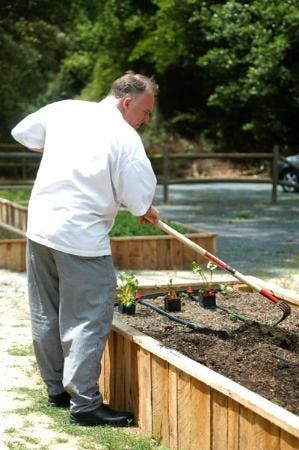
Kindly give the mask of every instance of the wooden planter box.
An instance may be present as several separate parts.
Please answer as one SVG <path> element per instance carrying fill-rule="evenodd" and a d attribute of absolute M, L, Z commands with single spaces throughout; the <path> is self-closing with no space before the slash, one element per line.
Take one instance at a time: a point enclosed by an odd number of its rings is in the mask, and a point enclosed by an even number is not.
<path fill-rule="evenodd" d="M 189 248 L 173 237 L 168 235 L 162 236 L 117 237 L 111 238 L 111 245 L 113 260 L 115 267 L 122 270 L 133 269 L 159 270 L 186 269 L 191 269 L 192 261 L 206 264 L 208 260 Z M 191 232 L 185 235 L 199 245 L 215 255 L 216 252 L 216 240 L 217 234 L 198 229 L 184 224 L 179 224 Z"/>
<path fill-rule="evenodd" d="M 120 270 L 137 269 L 155 270 L 166 269 L 170 270 L 175 269 L 190 269 L 193 260 L 202 263 L 206 263 L 206 259 L 185 246 L 174 237 L 166 236 L 115 237 L 110 239 L 113 259 L 115 267 Z M 14 232 L 24 234 L 26 230 L 27 216 L 27 208 L 15 203 L 4 199 L 0 199 L 0 224 Z M 5 257 L 5 261 L 10 261 L 9 266 L 5 265 L 4 260 L 0 262 L 0 267 L 11 269 L 15 267 L 25 267 L 25 260 L 23 259 L 23 248 L 26 242 L 17 242 L 17 240 L 7 240 L 5 244 L 0 241 L 1 250 L 0 255 L 5 254 L 6 249 L 9 250 L 9 256 Z M 207 250 L 211 253 L 216 253 L 216 234 L 212 233 L 183 224 L 180 224 L 190 231 L 186 236 Z M 18 260 L 12 263 L 13 253 Z"/>
<path fill-rule="evenodd" d="M 165 348 L 156 340 L 114 319 L 112 330 L 102 360 L 102 371 L 100 379 L 100 387 L 106 402 L 119 409 L 132 410 L 142 431 L 154 436 L 157 440 L 171 449 L 190 450 L 256 450 L 287 450 L 299 448 L 299 417 L 291 413 L 225 377 L 173 350 Z"/>

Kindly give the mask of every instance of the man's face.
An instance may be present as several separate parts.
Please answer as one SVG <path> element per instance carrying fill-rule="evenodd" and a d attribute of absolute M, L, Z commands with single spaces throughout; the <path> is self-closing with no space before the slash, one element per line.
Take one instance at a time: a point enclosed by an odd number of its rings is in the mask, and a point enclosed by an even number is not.
<path fill-rule="evenodd" d="M 135 97 L 127 96 L 121 101 L 121 105 L 120 109 L 124 118 L 134 129 L 138 129 L 141 125 L 148 122 L 152 111 L 154 106 L 154 94 L 150 91 L 145 91 L 144 93 L 139 95 Z"/>

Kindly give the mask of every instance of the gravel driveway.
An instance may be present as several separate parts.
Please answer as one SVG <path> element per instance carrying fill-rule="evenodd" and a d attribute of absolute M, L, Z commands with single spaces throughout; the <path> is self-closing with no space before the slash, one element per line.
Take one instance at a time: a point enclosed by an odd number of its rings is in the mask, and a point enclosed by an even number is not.
<path fill-rule="evenodd" d="M 293 289 L 299 290 L 299 194 L 285 194 L 279 186 L 277 205 L 271 205 L 271 184 L 267 183 L 258 184 L 250 183 L 207 183 L 205 184 L 173 185 L 169 189 L 169 205 L 163 205 L 163 195 L 162 187 L 158 185 L 155 202 L 163 218 L 173 219 L 218 233 L 217 244 L 217 256 L 244 274 L 273 279 L 292 278 Z"/>

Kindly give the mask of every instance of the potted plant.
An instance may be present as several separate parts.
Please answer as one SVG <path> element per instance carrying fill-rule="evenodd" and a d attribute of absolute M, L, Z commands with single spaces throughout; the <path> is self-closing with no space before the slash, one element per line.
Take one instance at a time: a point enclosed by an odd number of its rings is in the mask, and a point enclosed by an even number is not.
<path fill-rule="evenodd" d="M 119 313 L 131 315 L 135 314 L 136 306 L 136 300 L 138 297 L 138 290 L 139 284 L 138 280 L 133 272 L 128 273 L 124 272 L 120 272 L 118 276 L 121 283 L 118 290 L 117 297 L 119 300 L 118 309 Z"/>
<path fill-rule="evenodd" d="M 177 311 L 181 311 L 181 297 L 176 291 L 174 287 L 172 282 L 172 278 L 170 278 L 166 289 L 166 293 L 164 297 L 164 310 L 167 311 L 172 312 Z"/>
<path fill-rule="evenodd" d="M 216 293 L 222 288 L 213 288 L 212 282 L 213 272 L 218 266 L 210 261 L 209 261 L 206 267 L 209 271 L 209 275 L 206 274 L 201 266 L 197 262 L 193 261 L 192 264 L 192 270 L 194 274 L 200 276 L 203 282 L 199 287 L 198 292 L 198 299 L 202 306 L 206 308 L 216 308 Z"/>

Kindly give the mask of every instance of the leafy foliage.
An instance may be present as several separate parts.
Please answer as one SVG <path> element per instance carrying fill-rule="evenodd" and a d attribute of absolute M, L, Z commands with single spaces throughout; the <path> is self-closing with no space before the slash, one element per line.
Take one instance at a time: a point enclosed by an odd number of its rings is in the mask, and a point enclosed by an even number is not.
<path fill-rule="evenodd" d="M 222 111 L 223 118 L 220 130 L 223 139 L 232 145 L 236 142 L 237 146 L 242 145 L 241 141 L 248 139 L 251 146 L 253 140 L 263 145 L 272 145 L 276 143 L 298 143 L 299 135 L 293 125 L 299 110 L 298 58 L 293 57 L 298 54 L 299 36 L 298 30 L 299 22 L 298 2 L 294 0 L 278 1 L 256 0 L 251 2 L 231 0 L 221 4 L 204 7 L 203 24 L 210 47 L 206 54 L 198 58 L 198 64 L 212 79 L 212 91 L 207 101 L 208 106 Z"/>
<path fill-rule="evenodd" d="M 24 3 L 20 1 L 13 2 L 2 0 L 0 9 L 1 13 L 0 28 L 0 48 L 1 60 L 0 83 L 1 87 L 0 92 L 1 109 L 0 114 L 0 141 L 7 140 L 10 128 L 24 115 L 32 110 L 42 101 L 40 96 L 59 69 L 60 63 L 64 56 L 67 43 L 67 36 L 66 31 L 73 7 L 72 2 L 68 0 L 63 4 L 57 1 L 33 1 Z"/>
<path fill-rule="evenodd" d="M 196 275 L 200 277 L 203 283 L 199 286 L 199 292 L 200 292 L 204 295 L 211 295 L 215 293 L 215 291 L 212 287 L 212 281 L 213 273 L 217 268 L 218 266 L 210 261 L 207 264 L 206 268 L 207 268 L 209 272 L 208 276 L 205 272 L 201 265 L 194 261 L 192 263 L 192 272 Z"/>
<path fill-rule="evenodd" d="M 118 277 L 120 281 L 120 285 L 117 293 L 117 297 L 123 304 L 123 305 L 128 307 L 134 304 L 136 300 L 136 296 L 139 285 L 139 284 L 138 280 L 133 272 L 128 273 L 124 272 L 119 272 Z"/>
<path fill-rule="evenodd" d="M 140 223 L 137 218 L 130 213 L 126 211 L 119 211 L 116 217 L 115 223 L 110 233 L 110 237 L 133 236 L 159 235 L 164 235 L 165 233 L 161 230 L 157 228 L 154 228 L 150 225 Z M 168 224 L 178 231 L 185 234 L 187 230 L 177 224 L 166 220 Z"/>
<path fill-rule="evenodd" d="M 0 7 L 1 18 L 0 22 L 1 84 L 0 141 L 7 140 L 12 125 L 24 115 L 45 103 L 69 97 L 77 97 L 97 101 L 108 93 L 112 80 L 129 70 L 154 75 L 160 86 L 160 92 L 155 124 L 147 135 L 147 145 L 158 145 L 171 132 L 196 140 L 204 145 L 208 142 L 214 149 L 247 150 L 270 149 L 274 144 L 299 145 L 299 131 L 297 123 L 299 112 L 299 12 L 297 0 L 221 0 L 152 0 L 145 2 L 138 0 L 67 0 L 63 2 L 44 0 L 26 2 L 3 0 Z"/>

